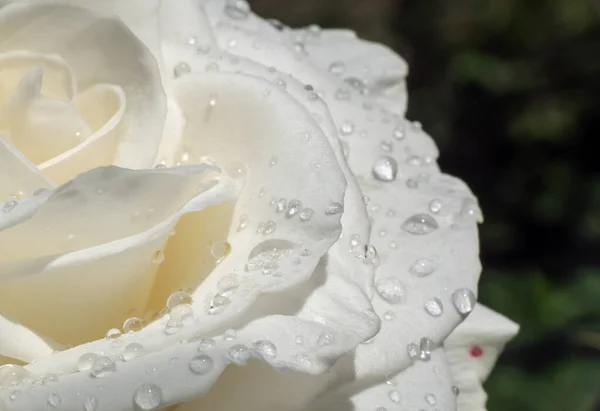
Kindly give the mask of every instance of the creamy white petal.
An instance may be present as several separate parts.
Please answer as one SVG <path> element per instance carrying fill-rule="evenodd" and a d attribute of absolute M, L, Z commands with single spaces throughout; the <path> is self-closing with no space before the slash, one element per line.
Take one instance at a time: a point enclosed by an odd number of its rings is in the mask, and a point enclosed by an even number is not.
<path fill-rule="evenodd" d="M 384 45 L 363 40 L 357 37 L 354 32 L 346 30 L 324 30 L 316 32 L 309 29 L 290 30 L 291 37 L 302 43 L 312 62 L 316 63 L 321 69 L 346 80 L 351 79 L 357 79 L 366 84 L 363 93 L 368 94 L 389 112 L 400 115 L 404 115 L 406 111 L 407 97 L 405 79 L 408 73 L 408 67 L 406 63 L 400 56 Z"/>
<path fill-rule="evenodd" d="M 123 120 L 120 125 L 120 140 L 114 156 L 114 164 L 134 168 L 149 166 L 153 162 L 162 132 L 162 125 L 166 112 L 166 101 L 161 86 L 159 71 L 154 57 L 120 20 L 112 16 L 105 16 L 80 8 L 46 2 L 15 2 L 0 8 L 0 53 L 18 50 L 27 50 L 34 53 L 59 55 L 70 66 L 77 77 L 78 89 L 84 91 L 96 84 L 111 84 L 123 88 L 127 101 L 127 106 Z M 104 52 L 98 54 L 98 48 Z"/>
<path fill-rule="evenodd" d="M 0 135 L 0 201 L 5 202 L 19 198 L 25 195 L 30 195 L 36 190 L 42 188 L 49 188 L 53 187 L 52 183 L 39 171 L 37 167 L 33 164 L 9 142 Z M 0 220 L 0 226 L 4 223 Z"/>
<path fill-rule="evenodd" d="M 50 340 L 39 335 L 15 321 L 0 314 L 0 351 L 3 356 L 19 360 L 25 362 L 29 362 L 36 359 L 51 355 L 57 349 L 63 348 L 61 346 Z"/>
<path fill-rule="evenodd" d="M 111 167 L 92 170 L 54 191 L 29 219 L 0 232 L 1 255 L 0 270 L 0 311 L 38 332 L 64 343 L 78 344 L 99 337 L 111 327 L 119 327 L 132 309 L 143 312 L 151 291 L 158 265 L 153 260 L 164 246 L 172 229 L 183 214 L 233 199 L 234 192 L 225 180 L 214 187 L 198 192 L 205 184 L 208 175 L 206 166 L 190 166 L 179 169 L 148 171 L 134 171 Z M 162 195 L 156 197 L 157 189 Z"/>
<path fill-rule="evenodd" d="M 458 401 L 458 411 L 485 411 L 486 396 L 482 384 L 488 377 L 506 343 L 516 335 L 519 328 L 517 324 L 503 316 L 482 305 L 478 304 L 468 318 L 454 330 L 444 343 L 444 350 L 450 366 L 454 383 L 460 390 Z"/>
<path fill-rule="evenodd" d="M 396 375 L 391 374 L 386 376 L 384 380 L 364 381 L 362 386 L 356 386 L 340 392 L 334 397 L 325 397 L 314 402 L 306 411 L 381 411 L 401 409 L 440 409 L 452 411 L 456 410 L 456 399 L 451 384 L 450 370 L 446 361 L 443 350 L 438 349 L 431 352 L 431 359 L 426 362 L 418 362 Z"/>

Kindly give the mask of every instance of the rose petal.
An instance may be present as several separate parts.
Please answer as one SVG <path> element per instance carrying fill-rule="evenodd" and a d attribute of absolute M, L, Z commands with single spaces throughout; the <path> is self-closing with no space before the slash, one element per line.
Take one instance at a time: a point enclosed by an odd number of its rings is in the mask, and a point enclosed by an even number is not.
<path fill-rule="evenodd" d="M 99 84 L 91 87 L 84 92 L 76 96 L 73 103 L 79 114 L 88 126 L 89 130 L 84 140 L 74 147 L 40 164 L 39 168 L 55 182 L 60 184 L 66 182 L 75 175 L 93 168 L 113 163 L 115 152 L 119 143 L 119 138 L 122 131 L 122 124 L 127 105 L 125 93 L 120 87 L 104 84 Z"/>
<path fill-rule="evenodd" d="M 27 158 L 37 164 L 70 149 L 89 136 L 92 131 L 89 126 L 80 116 L 73 105 L 68 102 L 46 97 L 41 94 L 42 78 L 42 70 L 40 66 L 31 70 L 19 83 L 2 107 L 4 122 L 8 129 L 11 138 Z"/>
<path fill-rule="evenodd" d="M 468 318 L 454 330 L 444 343 L 444 349 L 451 369 L 453 382 L 461 390 L 458 399 L 458 410 L 463 411 L 481 411 L 485 410 L 486 395 L 482 385 L 492 370 L 505 344 L 517 334 L 519 328 L 517 324 L 484 306 L 478 304 Z"/>
<path fill-rule="evenodd" d="M 317 64 L 322 70 L 326 70 L 343 79 L 360 79 L 365 85 L 364 92 L 374 98 L 383 107 L 390 112 L 399 115 L 404 115 L 406 111 L 407 97 L 405 79 L 408 73 L 408 67 L 406 63 L 400 56 L 384 45 L 363 40 L 357 37 L 354 32 L 345 30 L 323 30 L 316 33 L 305 29 L 290 30 L 291 36 L 302 41 L 305 50 L 310 56 L 310 61 Z"/>
<path fill-rule="evenodd" d="M 23 325 L 8 318 L 0 314 L 0 352 L 5 356 L 25 362 L 29 362 L 35 359 L 51 355 L 56 350 L 62 347 L 52 341 L 37 334 Z"/>
<path fill-rule="evenodd" d="M 359 347 L 356 356 L 356 371 L 358 380 L 401 370 L 411 363 L 407 353 L 407 344 L 418 343 L 422 337 L 430 338 L 435 346 L 439 346 L 452 329 L 461 321 L 461 317 L 452 306 L 452 295 L 458 288 L 475 289 L 480 268 L 478 257 L 476 222 L 478 215 L 477 204 L 469 190 L 459 181 L 439 174 L 435 161 L 437 150 L 430 137 L 423 132 L 418 124 L 412 124 L 382 108 L 377 102 L 361 94 L 367 86 L 361 81 L 344 81 L 297 63 L 306 50 L 302 49 L 294 56 L 282 45 L 261 39 L 262 47 L 253 49 L 252 44 L 257 38 L 252 24 L 241 21 L 221 25 L 220 21 L 228 21 L 224 14 L 211 13 L 213 26 L 218 26 L 215 35 L 223 48 L 232 37 L 237 41 L 236 52 L 265 64 L 287 71 L 308 84 L 326 100 L 349 153 L 349 163 L 369 204 L 373 226 L 373 233 L 368 241 L 379 250 L 381 264 L 377 269 L 375 281 L 380 281 L 382 291 L 391 289 L 395 294 L 393 304 L 378 296 L 373 300 L 377 313 L 387 319 L 373 343 Z M 429 262 L 421 263 L 422 258 L 430 259 L 438 270 L 430 276 L 414 275 L 409 272 L 413 264 L 430 266 Z M 424 305 L 437 297 L 445 308 L 439 317 L 433 317 L 425 311 Z M 389 157 L 378 170 L 382 177 L 374 178 L 374 167 L 384 156 Z M 438 201 L 444 209 L 438 215 L 422 217 L 421 214 L 434 214 L 429 208 L 437 209 Z M 428 233 L 424 236 L 410 234 L 421 230 Z M 383 182 L 386 172 L 394 182 Z M 366 239 L 360 239 L 360 246 L 365 247 Z M 424 217 L 426 222 L 418 223 Z"/>
<path fill-rule="evenodd" d="M 344 411 L 348 410 L 365 411 L 395 409 L 425 409 L 434 408 L 438 410 L 452 411 L 456 409 L 456 398 L 452 389 L 450 371 L 445 359 L 443 350 L 437 349 L 431 353 L 430 361 L 417 363 L 396 375 L 389 375 L 386 380 L 364 386 L 355 386 L 345 391 L 341 390 L 336 396 L 322 398 L 306 409 L 308 411 Z"/>
<path fill-rule="evenodd" d="M 143 312 L 152 287 L 157 266 L 153 261 L 153 255 L 162 250 L 172 229 L 182 214 L 232 199 L 232 191 L 225 181 L 205 192 L 196 192 L 205 180 L 207 166 L 192 166 L 179 169 L 136 172 L 112 167 L 92 170 L 56 190 L 29 220 L 0 232 L 0 241 L 3 261 L 0 265 L 0 310 L 29 327 L 59 341 L 78 344 L 98 337 L 109 328 L 119 326 L 130 310 L 135 309 Z M 156 197 L 157 189 L 163 196 Z"/>
<path fill-rule="evenodd" d="M 41 188 L 53 188 L 52 183 L 40 172 L 38 168 L 25 157 L 13 146 L 7 140 L 0 136 L 0 201 L 6 201 L 21 197 L 24 195 L 29 195 L 34 191 Z M 4 222 L 0 220 L 0 226 Z"/>
<path fill-rule="evenodd" d="M 113 17 L 105 17 L 80 8 L 42 2 L 15 2 L 2 7 L 0 14 L 0 53 L 15 50 L 28 50 L 35 53 L 60 55 L 76 74 L 80 91 L 97 84 L 112 84 L 122 87 L 128 102 L 121 128 L 120 142 L 114 160 L 115 164 L 134 168 L 147 167 L 153 162 L 161 135 L 165 111 L 165 100 L 156 63 L 152 55 L 121 21 Z M 97 53 L 98 48 L 104 53 Z"/>

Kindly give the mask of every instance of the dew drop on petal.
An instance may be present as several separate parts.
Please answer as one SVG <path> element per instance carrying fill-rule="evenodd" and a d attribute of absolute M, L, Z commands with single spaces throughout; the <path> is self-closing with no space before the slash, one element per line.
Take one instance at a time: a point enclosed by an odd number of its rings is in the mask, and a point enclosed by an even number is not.
<path fill-rule="evenodd" d="M 427 214 L 415 214 L 407 219 L 402 225 L 402 229 L 407 232 L 414 235 L 424 235 L 429 234 L 433 232 L 439 228 L 437 221 L 431 216 Z"/>
<path fill-rule="evenodd" d="M 314 214 L 314 210 L 311 208 L 304 208 L 299 214 L 299 219 L 303 222 L 309 221 L 313 216 Z"/>
<path fill-rule="evenodd" d="M 458 396 L 460 393 L 460 389 L 456 386 L 452 386 L 452 391 L 455 396 Z"/>
<path fill-rule="evenodd" d="M 78 360 L 78 370 L 81 372 L 87 371 L 91 370 L 92 366 L 95 361 L 99 356 L 93 353 L 85 353 L 80 356 Z"/>
<path fill-rule="evenodd" d="M 333 74 L 338 76 L 342 74 L 344 72 L 345 68 L 345 63 L 341 61 L 336 61 L 332 63 L 329 66 L 328 70 Z"/>
<path fill-rule="evenodd" d="M 343 213 L 344 208 L 342 204 L 338 202 L 331 202 L 325 209 L 325 215 L 330 216 L 337 215 Z"/>
<path fill-rule="evenodd" d="M 147 383 L 141 385 L 135 390 L 133 398 L 133 403 L 136 410 L 143 411 L 148 411 L 157 410 L 160 406 L 162 402 L 162 392 L 161 388 L 154 384 Z"/>
<path fill-rule="evenodd" d="M 294 199 L 293 199 L 291 200 L 290 200 L 287 206 L 287 210 L 285 214 L 286 218 L 292 218 L 296 215 L 300 213 L 302 206 L 302 202 L 298 200 Z"/>
<path fill-rule="evenodd" d="M 342 136 L 347 136 L 351 135 L 354 131 L 355 127 L 354 123 L 348 120 L 344 122 L 343 122 L 341 126 L 340 127 L 340 132 Z"/>
<path fill-rule="evenodd" d="M 142 330 L 144 326 L 144 321 L 141 319 L 136 317 L 133 317 L 126 319 L 123 325 L 123 331 L 126 333 L 130 333 L 140 331 Z"/>
<path fill-rule="evenodd" d="M 476 297 L 474 293 L 470 290 L 466 288 L 460 288 L 453 292 L 451 298 L 453 305 L 458 313 L 463 317 L 468 315 L 473 309 L 476 303 Z"/>
<path fill-rule="evenodd" d="M 127 345 L 124 349 L 123 355 L 123 359 L 127 362 L 139 357 L 145 354 L 146 350 L 145 349 L 141 344 L 137 343 L 134 342 Z"/>
<path fill-rule="evenodd" d="M 413 263 L 409 269 L 410 273 L 418 277 L 424 277 L 429 275 L 433 273 L 436 269 L 436 263 L 432 260 L 428 258 L 420 258 Z"/>
<path fill-rule="evenodd" d="M 201 351 L 207 350 L 211 349 L 215 347 L 215 342 L 213 339 L 209 338 L 203 338 L 198 341 L 198 350 Z"/>
<path fill-rule="evenodd" d="M 398 170 L 398 165 L 395 159 L 391 157 L 387 156 L 383 156 L 377 160 L 373 166 L 372 171 L 373 176 L 378 180 L 384 182 L 389 182 L 395 180 Z"/>
<path fill-rule="evenodd" d="M 173 72 L 173 77 L 178 78 L 182 76 L 191 72 L 191 67 L 188 63 L 184 62 L 180 62 L 174 67 Z"/>
<path fill-rule="evenodd" d="M 226 242 L 216 242 L 211 245 L 211 251 L 210 249 L 211 255 L 216 259 L 218 264 L 219 263 L 229 255 L 231 251 L 231 247 L 230 243 Z"/>
<path fill-rule="evenodd" d="M 103 378 L 107 376 L 111 373 L 116 371 L 116 365 L 113 360 L 107 357 L 99 357 L 94 360 L 92 365 L 91 372 L 92 376 L 99 378 Z"/>
<path fill-rule="evenodd" d="M 245 0 L 227 0 L 224 9 L 225 14 L 232 19 L 237 20 L 245 20 L 250 13 L 250 8 L 248 4 Z"/>
<path fill-rule="evenodd" d="M 247 227 L 249 220 L 248 216 L 245 214 L 244 214 L 240 216 L 238 225 L 237 230 L 238 232 L 241 231 Z"/>
<path fill-rule="evenodd" d="M 277 357 L 277 350 L 275 345 L 271 341 L 267 340 L 256 341 L 253 345 L 254 350 L 256 350 L 263 358 L 267 359 L 271 359 Z"/>
<path fill-rule="evenodd" d="M 438 317 L 442 315 L 443 313 L 443 306 L 441 301 L 437 298 L 433 298 L 425 302 L 424 307 L 426 312 L 430 315 L 434 317 Z"/>
<path fill-rule="evenodd" d="M 390 277 L 381 278 L 377 280 L 375 284 L 376 290 L 380 297 L 387 302 L 391 304 L 397 304 L 401 303 L 405 301 L 406 291 L 405 287 L 400 280 L 394 277 L 390 276 Z"/>
<path fill-rule="evenodd" d="M 237 339 L 237 334 L 236 330 L 232 329 L 229 329 L 224 332 L 224 339 L 228 341 L 232 341 Z"/>
<path fill-rule="evenodd" d="M 407 353 L 409 357 L 409 358 L 413 360 L 418 358 L 420 353 L 420 350 L 418 345 L 414 343 L 409 343 L 407 346 Z"/>
<path fill-rule="evenodd" d="M 429 207 L 429 211 L 435 214 L 439 213 L 442 209 L 443 206 L 441 200 L 436 198 L 430 201 L 429 204 L 428 209 Z"/>
<path fill-rule="evenodd" d="M 233 345 L 229 350 L 228 356 L 232 362 L 238 365 L 244 365 L 250 359 L 251 355 L 249 350 L 246 346 L 241 344 Z"/>
<path fill-rule="evenodd" d="M 108 331 L 107 332 L 105 336 L 106 339 L 116 339 L 122 336 L 120 329 L 113 328 Z"/>
<path fill-rule="evenodd" d="M 181 291 L 176 291 L 169 296 L 167 300 L 166 306 L 168 310 L 172 310 L 175 307 L 182 304 L 192 304 L 192 298 L 187 292 Z"/>
<path fill-rule="evenodd" d="M 47 375 L 42 379 L 42 384 L 46 385 L 50 385 L 58 383 L 59 380 L 57 375 L 52 373 Z"/>
<path fill-rule="evenodd" d="M 189 367 L 191 371 L 195 374 L 202 375 L 209 373 L 213 369 L 214 363 L 213 359 L 209 356 L 204 354 L 200 354 L 195 356 L 190 360 Z"/>
<path fill-rule="evenodd" d="M 427 393 L 425 396 L 425 401 L 428 405 L 432 406 L 436 405 L 437 401 L 437 399 L 435 395 L 430 393 Z"/>
<path fill-rule="evenodd" d="M 172 319 L 169 319 L 164 329 L 165 334 L 170 335 L 172 335 L 180 331 L 183 327 L 183 321 L 179 319 L 175 319 L 171 318 Z"/>

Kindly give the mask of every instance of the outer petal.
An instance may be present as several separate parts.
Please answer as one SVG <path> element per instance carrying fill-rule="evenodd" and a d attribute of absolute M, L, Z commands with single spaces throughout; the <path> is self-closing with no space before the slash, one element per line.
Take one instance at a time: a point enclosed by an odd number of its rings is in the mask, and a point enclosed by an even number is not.
<path fill-rule="evenodd" d="M 386 46 L 376 43 L 366 41 L 358 38 L 354 32 L 343 30 L 324 30 L 320 32 L 302 29 L 300 30 L 290 30 L 290 34 L 295 41 L 303 44 L 306 51 L 310 56 L 310 60 L 318 65 L 322 69 L 347 80 L 357 79 L 363 82 L 365 86 L 363 93 L 371 96 L 383 107 L 393 114 L 404 115 L 406 111 L 407 97 L 405 79 L 408 73 L 408 66 L 402 58 Z"/>
<path fill-rule="evenodd" d="M 46 2 L 19 2 L 6 5 L 0 9 L 0 53 L 15 50 L 27 50 L 35 53 L 60 55 L 76 73 L 79 90 L 84 91 L 96 84 L 106 83 L 120 86 L 124 91 L 128 103 L 124 118 L 119 127 L 120 134 L 115 156 L 109 163 L 136 168 L 149 166 L 154 159 L 162 132 L 162 125 L 166 111 L 165 101 L 155 60 L 146 48 L 129 30 L 122 22 L 112 17 L 105 17 L 80 8 L 54 4 Z"/>
<path fill-rule="evenodd" d="M 444 343 L 444 350 L 451 369 L 453 382 L 461 390 L 457 400 L 459 411 L 485 411 L 486 395 L 482 385 L 494 367 L 495 363 L 505 344 L 517 334 L 519 328 L 517 324 L 484 306 L 478 304 L 468 318 L 454 330 Z"/>
<path fill-rule="evenodd" d="M 346 392 L 346 396 L 342 396 L 331 398 L 326 397 L 311 404 L 307 411 L 371 411 L 375 410 L 379 411 L 401 409 L 422 410 L 431 408 L 456 411 L 456 399 L 451 384 L 450 370 L 446 361 L 443 350 L 437 349 L 431 353 L 430 361 L 417 363 L 396 375 L 388 375 L 386 381 L 376 385 L 365 387 L 356 387 Z"/>

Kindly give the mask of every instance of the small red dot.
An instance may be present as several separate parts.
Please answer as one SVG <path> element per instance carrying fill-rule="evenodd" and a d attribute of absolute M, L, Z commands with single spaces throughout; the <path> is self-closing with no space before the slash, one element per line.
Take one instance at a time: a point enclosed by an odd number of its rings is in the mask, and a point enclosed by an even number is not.
<path fill-rule="evenodd" d="M 478 345 L 472 345 L 469 350 L 469 355 L 470 353 L 471 357 L 476 358 L 481 357 L 483 354 L 484 353 L 482 348 Z"/>

